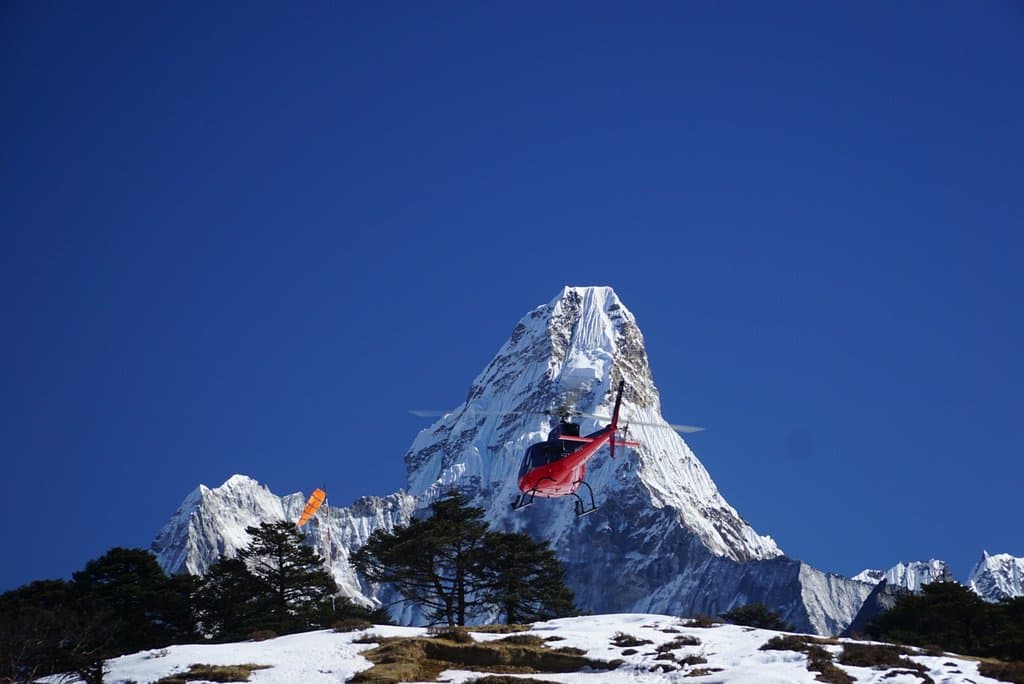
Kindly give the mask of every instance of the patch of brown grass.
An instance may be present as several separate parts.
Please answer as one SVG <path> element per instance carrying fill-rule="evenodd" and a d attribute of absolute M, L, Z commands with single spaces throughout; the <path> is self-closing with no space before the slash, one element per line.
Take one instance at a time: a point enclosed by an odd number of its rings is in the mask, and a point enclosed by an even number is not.
<path fill-rule="evenodd" d="M 789 650 L 793 651 L 806 652 L 810 646 L 838 645 L 840 643 L 838 639 L 827 637 L 823 638 L 806 635 L 790 634 L 784 634 L 772 638 L 767 642 L 761 646 L 759 650 Z"/>
<path fill-rule="evenodd" d="M 855 679 L 835 665 L 831 654 L 820 645 L 809 645 L 807 652 L 808 659 L 807 670 L 819 673 L 815 680 L 834 684 L 854 684 Z"/>
<path fill-rule="evenodd" d="M 256 670 L 267 669 L 272 666 L 263 665 L 247 664 L 227 666 L 222 666 L 202 664 L 192 664 L 187 672 L 174 674 L 158 680 L 157 684 L 184 684 L 191 681 L 231 682 L 248 682 L 252 672 Z"/>
<path fill-rule="evenodd" d="M 658 646 L 656 649 L 659 652 L 671 651 L 688 646 L 697 646 L 701 644 L 700 640 L 696 637 L 688 635 L 682 635 Z"/>
<path fill-rule="evenodd" d="M 614 634 L 611 640 L 612 644 L 619 647 L 636 647 L 642 645 L 652 644 L 653 642 L 647 639 L 642 639 L 619 631 Z"/>
<path fill-rule="evenodd" d="M 993 661 L 981 661 L 979 664 L 979 672 L 982 676 L 989 677 L 1004 682 L 1010 682 L 1014 684 L 1024 684 L 1024 662 L 1016 661 L 1011 662 Z"/>
<path fill-rule="evenodd" d="M 370 629 L 374 626 L 371 622 L 361 618 L 344 618 L 335 622 L 331 627 L 334 632 L 345 633 Z"/>
<path fill-rule="evenodd" d="M 468 629 L 473 632 L 484 633 L 513 633 L 527 631 L 532 628 L 532 624 L 494 624 L 490 625 L 485 625 L 469 627 Z"/>
<path fill-rule="evenodd" d="M 559 684 L 548 680 L 543 680 L 532 678 L 513 677 L 502 675 L 493 675 L 471 680 L 466 684 Z"/>
<path fill-rule="evenodd" d="M 379 646 L 362 653 L 374 666 L 355 675 L 350 682 L 389 682 L 432 681 L 444 670 L 455 669 L 504 674 L 522 674 L 574 672 L 588 667 L 595 669 L 615 669 L 622 661 L 609 662 L 593 660 L 567 649 L 552 650 L 543 646 L 543 640 L 521 639 L 522 643 L 508 643 L 509 639 L 484 642 L 465 643 L 439 635 L 432 638 L 415 637 L 407 638 L 379 638 Z"/>
<path fill-rule="evenodd" d="M 465 627 L 459 627 L 445 626 L 441 627 L 433 626 L 427 629 L 428 635 L 436 638 L 449 640 L 459 643 L 472 643 L 476 641 Z"/>
<path fill-rule="evenodd" d="M 852 684 L 855 680 L 844 671 L 835 665 L 831 654 L 822 646 L 838 643 L 836 639 L 823 639 L 802 635 L 785 634 L 774 637 L 760 647 L 760 650 L 784 650 L 801 652 L 806 654 L 808 659 L 807 666 L 808 671 L 819 673 L 815 680 L 834 684 Z"/>
<path fill-rule="evenodd" d="M 721 624 L 716 622 L 709 616 L 704 614 L 700 614 L 685 621 L 683 626 L 695 628 L 711 628 Z"/>
<path fill-rule="evenodd" d="M 923 679 L 926 684 L 933 682 L 928 674 L 928 668 L 910 660 L 906 656 L 912 654 L 908 650 L 899 646 L 886 644 L 850 643 L 845 643 L 839 658 L 841 664 L 851 666 L 868 667 L 878 669 L 897 669 L 899 674 L 910 672 Z M 893 677 L 897 675 L 891 673 L 885 677 Z"/>
<path fill-rule="evenodd" d="M 497 643 L 512 645 L 519 645 L 540 647 L 545 643 L 545 639 L 537 635 L 531 634 L 514 634 L 497 640 Z"/>
<path fill-rule="evenodd" d="M 686 677 L 701 677 L 723 671 L 721 668 L 697 668 L 685 674 Z"/>
<path fill-rule="evenodd" d="M 275 638 L 279 635 L 272 630 L 266 629 L 264 630 L 258 630 L 253 632 L 248 635 L 248 640 L 257 642 Z"/>

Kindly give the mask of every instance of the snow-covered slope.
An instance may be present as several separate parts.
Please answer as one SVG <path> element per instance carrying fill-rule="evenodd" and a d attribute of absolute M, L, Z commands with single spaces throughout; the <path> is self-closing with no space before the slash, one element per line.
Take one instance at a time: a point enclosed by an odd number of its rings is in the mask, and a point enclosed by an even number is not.
<path fill-rule="evenodd" d="M 727 625 L 704 628 L 687 627 L 676 618 L 662 615 L 618 614 L 565 619 L 536 623 L 529 632 L 552 642 L 552 647 L 580 648 L 591 659 L 607 661 L 620 660 L 622 665 L 612 670 L 533 675 L 534 679 L 569 684 L 656 684 L 685 681 L 731 684 L 815 684 L 817 673 L 807 670 L 807 655 L 788 650 L 759 650 L 778 632 Z M 361 653 L 375 646 L 371 643 L 353 643 L 369 634 L 384 637 L 424 636 L 426 631 L 420 628 L 379 626 L 364 632 L 340 633 L 322 631 L 286 636 L 265 641 L 212 645 L 187 645 L 137 653 L 108 661 L 106 681 L 148 684 L 173 674 L 186 672 L 192 664 L 224 665 L 255 664 L 269 667 L 252 672 L 252 684 L 337 684 L 372 665 Z M 935 657 L 913 654 L 907 658 L 921 667 L 930 680 L 947 684 L 992 684 L 996 681 L 978 674 L 978 661 L 947 655 Z M 919 684 L 923 677 L 905 667 L 873 669 L 838 664 L 843 642 L 824 646 L 842 670 L 860 682 L 883 684 Z M 481 678 L 485 673 L 446 669 L 437 680 L 462 684 Z M 612 640 L 619 633 L 650 642 L 635 648 L 617 646 Z M 477 642 L 501 639 L 508 635 L 473 633 Z M 681 637 L 695 644 L 683 645 Z M 676 648 L 668 647 L 676 639 Z M 663 653 L 672 653 L 671 661 Z"/>
<path fill-rule="evenodd" d="M 997 554 L 991 555 L 984 551 L 980 560 L 972 570 L 969 577 L 969 586 L 987 601 L 995 602 L 1005 598 L 1010 598 L 1024 596 L 1024 558 L 1016 557 L 1009 554 Z"/>
<path fill-rule="evenodd" d="M 563 563 L 579 609 L 591 612 L 634 611 L 716 615 L 744 603 L 764 602 L 797 628 L 836 634 L 852 621 L 871 586 L 822 572 L 784 556 L 771 537 L 757 533 L 721 495 L 707 470 L 680 436 L 664 420 L 641 334 L 634 318 L 610 287 L 566 287 L 552 301 L 524 315 L 490 364 L 474 379 L 465 402 L 418 435 L 405 457 L 408 491 L 330 512 L 330 522 L 311 529 L 321 554 L 326 555 L 346 593 L 365 601 L 374 588 L 360 587 L 346 559 L 378 527 L 399 524 L 456 485 L 486 510 L 489 523 L 496 529 L 522 531 L 549 541 Z M 572 499 L 540 500 L 518 513 L 511 510 L 521 458 L 531 444 L 545 439 L 554 420 L 543 412 L 568 403 L 587 414 L 610 415 L 614 387 L 625 380 L 621 423 L 630 424 L 630 436 L 642 445 L 634 449 L 620 449 L 612 461 L 606 449 L 587 464 L 587 478 L 599 509 L 584 518 L 575 517 Z M 233 478 L 221 488 L 196 490 L 162 531 L 154 546 L 165 569 L 201 572 L 221 553 L 236 551 L 244 525 L 294 514 L 303 497 L 296 494 L 276 502 L 257 485 L 250 495 L 237 491 L 243 480 Z M 596 418 L 579 418 L 584 435 L 604 424 Z M 227 512 L 227 507 L 241 502 L 247 512 Z M 404 621 L 416 619 L 409 611 L 395 616 Z"/>

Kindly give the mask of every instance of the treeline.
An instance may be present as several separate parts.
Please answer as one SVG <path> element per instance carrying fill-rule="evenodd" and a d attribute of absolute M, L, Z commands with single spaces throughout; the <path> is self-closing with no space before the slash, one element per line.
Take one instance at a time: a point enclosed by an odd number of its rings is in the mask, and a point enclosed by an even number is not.
<path fill-rule="evenodd" d="M 234 558 L 220 558 L 202 578 L 186 574 L 167 577 L 151 553 L 141 549 L 114 548 L 73 575 L 71 580 L 41 580 L 0 595 L 0 683 L 31 680 L 54 673 L 73 673 L 89 684 L 103 682 L 103 661 L 120 655 L 185 643 L 240 640 L 259 634 L 284 634 L 328 627 L 347 617 L 380 624 L 390 622 L 388 610 L 368 611 L 339 596 L 333 577 L 293 523 L 284 521 L 246 528 L 252 542 Z M 455 492 L 431 505 L 431 516 L 387 532 L 378 529 L 351 561 L 368 582 L 391 585 L 430 622 L 462 625 L 473 619 L 525 622 L 574 614 L 573 595 L 565 586 L 563 569 L 550 548 L 526 535 L 492 532 L 483 519 L 484 509 L 469 506 L 466 497 Z"/>
<path fill-rule="evenodd" d="M 41 580 L 0 595 L 0 682 L 27 681 L 53 673 L 73 673 L 89 684 L 103 682 L 103 661 L 119 655 L 184 643 L 237 640 L 263 629 L 281 634 L 325 627 L 346 616 L 386 621 L 386 613 L 373 614 L 337 596 L 337 586 L 318 555 L 302 542 L 302 536 L 291 522 L 277 522 L 246 528 L 253 540 L 235 559 L 220 559 L 203 578 L 187 575 L 166 576 L 151 553 L 141 549 L 114 548 L 73 575 L 71 580 Z"/>
<path fill-rule="evenodd" d="M 943 650 L 965 655 L 996 658 L 1003 660 L 1024 661 L 1024 596 L 989 604 L 970 589 L 956 582 L 936 582 L 922 586 L 920 594 L 906 593 L 899 595 L 893 608 L 877 617 L 865 627 L 866 634 L 874 639 Z"/>

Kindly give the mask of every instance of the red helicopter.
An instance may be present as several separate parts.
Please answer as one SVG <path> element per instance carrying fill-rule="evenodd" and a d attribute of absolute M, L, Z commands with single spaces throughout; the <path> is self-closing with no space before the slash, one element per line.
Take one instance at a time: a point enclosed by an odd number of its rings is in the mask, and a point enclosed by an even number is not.
<path fill-rule="evenodd" d="M 559 416 L 559 423 L 550 431 L 546 440 L 532 445 L 526 451 L 518 475 L 519 494 L 511 505 L 514 512 L 533 504 L 536 497 L 555 498 L 572 495 L 576 498 L 575 511 L 577 516 L 587 515 L 597 510 L 592 488 L 585 480 L 587 462 L 607 443 L 613 459 L 616 446 L 637 447 L 640 443 L 619 438 L 619 416 L 625 381 L 619 381 L 612 416 L 608 425 L 588 435 L 580 436 L 580 424 L 571 422 L 571 416 L 585 416 L 601 420 L 606 418 L 564 408 L 540 413 Z M 704 429 L 699 427 L 669 424 L 669 428 L 682 432 L 695 432 Z M 444 415 L 434 411 L 412 410 L 413 415 L 425 416 Z M 582 486 L 586 488 L 589 502 L 584 501 L 578 492 Z M 510 411 L 492 415 L 503 415 L 533 412 Z M 635 424 L 665 427 L 663 423 L 639 423 Z"/>
<path fill-rule="evenodd" d="M 613 459 L 615 446 L 639 446 L 638 442 L 619 439 L 617 435 L 620 406 L 625 382 L 620 380 L 610 424 L 586 436 L 580 436 L 580 425 L 569 421 L 569 416 L 574 414 L 568 411 L 561 412 L 559 423 L 550 431 L 546 441 L 534 444 L 527 449 L 518 476 L 518 485 L 521 493 L 511 506 L 515 512 L 533 503 L 535 497 L 555 498 L 570 495 L 576 497 L 575 510 L 577 516 L 587 515 L 597 510 L 592 488 L 585 481 L 586 463 L 603 445 L 608 444 Z M 577 492 L 581 486 L 586 487 L 589 497 L 589 506 Z"/>

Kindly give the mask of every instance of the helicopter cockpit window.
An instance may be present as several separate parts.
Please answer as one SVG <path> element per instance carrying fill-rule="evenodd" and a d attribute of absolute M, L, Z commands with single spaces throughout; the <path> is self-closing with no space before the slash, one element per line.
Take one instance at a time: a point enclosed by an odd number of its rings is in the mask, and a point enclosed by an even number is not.
<path fill-rule="evenodd" d="M 540 467 L 559 459 L 562 455 L 559 445 L 545 442 L 532 445 L 526 452 L 520 472 L 520 477 L 530 470 Z"/>

